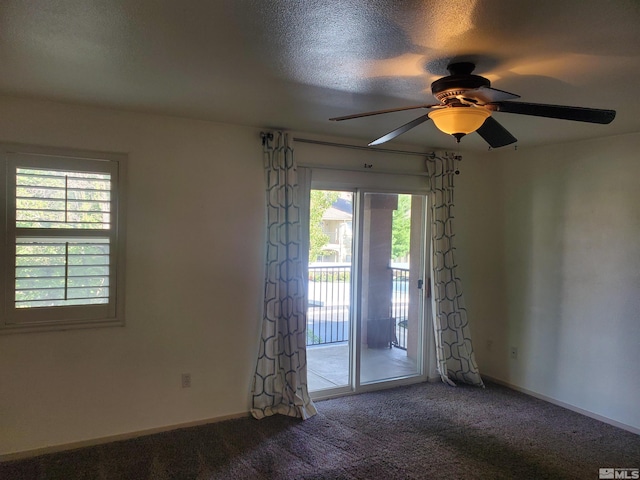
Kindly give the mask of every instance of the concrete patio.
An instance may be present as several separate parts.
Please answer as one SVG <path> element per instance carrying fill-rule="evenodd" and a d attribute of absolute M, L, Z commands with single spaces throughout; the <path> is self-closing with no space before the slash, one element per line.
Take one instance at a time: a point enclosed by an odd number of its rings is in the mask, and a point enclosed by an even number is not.
<path fill-rule="evenodd" d="M 349 350 L 348 343 L 342 343 L 307 347 L 308 385 L 311 392 L 325 389 L 348 386 L 349 382 Z M 389 348 L 369 349 L 365 344 L 362 348 L 361 373 L 361 383 L 371 383 L 410 376 L 419 374 L 418 368 L 414 359 L 408 357 L 406 351 L 398 348 Z"/>

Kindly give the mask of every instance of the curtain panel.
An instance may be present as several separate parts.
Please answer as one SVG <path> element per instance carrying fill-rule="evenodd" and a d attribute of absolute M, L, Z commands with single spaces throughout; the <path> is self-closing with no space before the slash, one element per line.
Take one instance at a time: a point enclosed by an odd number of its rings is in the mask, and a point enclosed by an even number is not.
<path fill-rule="evenodd" d="M 438 369 L 443 382 L 455 385 L 453 380 L 484 387 L 475 359 L 464 300 L 461 282 L 456 273 L 454 238 L 454 181 L 457 158 L 453 153 L 438 154 L 426 161 L 429 174 L 430 188 L 429 198 L 431 218 L 431 236 L 430 249 L 431 257 L 432 307 Z"/>
<path fill-rule="evenodd" d="M 281 414 L 306 419 L 316 414 L 316 410 L 309 396 L 307 384 L 306 334 L 307 282 L 305 278 L 307 256 L 304 246 L 300 202 L 300 190 L 293 152 L 287 133 L 277 132 L 263 136 L 263 154 L 266 184 L 266 256 L 265 291 L 261 338 L 252 394 L 252 415 L 257 419 L 276 414 Z"/>

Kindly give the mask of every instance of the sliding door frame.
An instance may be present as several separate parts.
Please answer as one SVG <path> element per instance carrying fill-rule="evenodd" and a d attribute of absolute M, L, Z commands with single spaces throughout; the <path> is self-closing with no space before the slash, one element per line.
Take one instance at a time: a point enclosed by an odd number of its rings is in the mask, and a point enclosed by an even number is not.
<path fill-rule="evenodd" d="M 426 296 L 429 280 L 429 243 L 428 200 L 426 188 L 403 187 L 401 182 L 396 182 L 393 174 L 379 174 L 375 177 L 385 176 L 392 188 L 381 188 L 377 185 L 367 186 L 369 182 L 345 181 L 344 171 L 322 168 L 322 180 L 314 180 L 313 169 L 311 168 L 311 190 L 349 191 L 353 193 L 353 230 L 352 251 L 358 254 L 352 255 L 352 270 L 356 274 L 351 276 L 350 331 L 349 352 L 349 385 L 310 392 L 312 399 L 316 400 L 378 390 L 427 381 L 433 368 L 434 351 L 430 299 Z M 423 277 L 423 294 L 421 302 L 422 320 L 419 333 L 421 345 L 417 360 L 418 374 L 399 378 L 363 384 L 360 377 L 361 366 L 362 330 L 361 306 L 362 298 L 362 254 L 363 246 L 364 206 L 363 197 L 368 193 L 422 195 L 421 233 Z M 332 176 L 338 180 L 332 181 Z M 375 182 L 379 183 L 380 177 Z"/>
<path fill-rule="evenodd" d="M 354 379 L 354 392 L 359 393 L 373 391 L 405 385 L 424 382 L 428 380 L 428 361 L 431 347 L 428 341 L 428 333 L 430 325 L 426 322 L 431 318 L 428 314 L 430 309 L 429 300 L 426 296 L 426 284 L 428 279 L 427 258 L 427 252 L 429 247 L 428 238 L 428 225 L 426 221 L 427 203 L 427 196 L 425 192 L 418 192 L 407 189 L 396 188 L 392 189 L 368 188 L 356 188 L 357 208 L 357 243 L 355 290 L 353 294 L 355 299 L 354 320 L 355 335 L 354 339 L 355 347 L 353 352 L 355 369 L 353 373 Z M 420 347 L 416 361 L 418 372 L 414 375 L 365 383 L 361 383 L 361 360 L 363 325 L 364 320 L 361 315 L 364 238 L 362 234 L 364 230 L 364 198 L 365 194 L 399 194 L 420 195 L 422 199 L 422 210 L 420 230 L 420 244 L 422 245 L 420 263 L 422 267 L 423 293 L 420 305 L 422 310 L 420 327 L 418 334 L 420 338 Z"/>

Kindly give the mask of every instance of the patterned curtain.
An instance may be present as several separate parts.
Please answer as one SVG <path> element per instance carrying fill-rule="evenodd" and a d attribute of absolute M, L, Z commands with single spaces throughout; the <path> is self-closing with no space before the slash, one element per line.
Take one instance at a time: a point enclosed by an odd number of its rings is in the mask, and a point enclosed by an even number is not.
<path fill-rule="evenodd" d="M 302 229 L 299 198 L 300 193 L 295 162 L 287 133 L 263 134 L 263 155 L 265 167 L 267 202 L 266 270 L 264 307 L 261 339 L 252 395 L 253 401 L 251 414 L 258 419 L 275 414 L 281 414 L 306 419 L 316 414 L 316 410 L 308 394 L 306 350 L 306 309 L 307 283 L 304 276 L 306 259 L 302 241 Z"/>
<path fill-rule="evenodd" d="M 475 360 L 460 279 L 456 276 L 456 267 L 453 241 L 455 236 L 453 227 L 454 185 L 457 157 L 452 154 L 443 154 L 427 160 L 430 184 L 431 232 L 432 303 L 438 370 L 444 383 L 455 385 L 452 379 L 471 384 L 484 387 Z"/>

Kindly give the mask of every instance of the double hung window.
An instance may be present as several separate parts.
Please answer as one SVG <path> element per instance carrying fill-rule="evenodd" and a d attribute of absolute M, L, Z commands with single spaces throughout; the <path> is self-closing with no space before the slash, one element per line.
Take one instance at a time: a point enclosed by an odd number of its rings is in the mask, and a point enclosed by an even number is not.
<path fill-rule="evenodd" d="M 73 152 L 42 148 L 4 145 L 2 149 L 2 211 L 4 231 L 1 257 L 3 268 L 2 282 L 0 331 L 9 332 L 49 329 L 61 329 L 123 323 L 123 240 L 122 221 L 124 156 L 115 154 L 97 154 L 93 152 Z"/>

